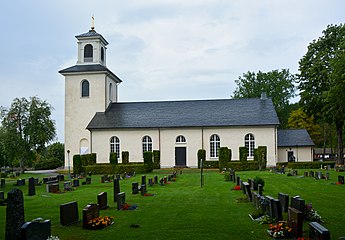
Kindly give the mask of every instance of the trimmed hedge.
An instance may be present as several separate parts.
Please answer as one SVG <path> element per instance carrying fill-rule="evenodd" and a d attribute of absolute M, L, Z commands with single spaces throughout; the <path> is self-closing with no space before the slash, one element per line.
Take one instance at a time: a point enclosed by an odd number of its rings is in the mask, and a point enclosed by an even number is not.
<path fill-rule="evenodd" d="M 252 160 L 257 161 L 258 161 L 258 149 L 256 148 L 254 148 L 254 153 L 253 151 L 254 155 L 254 159 Z"/>
<path fill-rule="evenodd" d="M 267 147 L 265 146 L 258 146 L 257 154 L 259 165 L 259 169 L 260 171 L 266 169 L 267 163 Z"/>
<path fill-rule="evenodd" d="M 206 150 L 204 149 L 199 149 L 197 153 L 197 157 L 198 161 L 197 165 L 199 169 L 201 167 L 200 162 L 202 161 L 204 167 L 205 163 L 204 165 L 206 158 Z"/>
<path fill-rule="evenodd" d="M 143 164 L 139 164 L 123 165 L 121 164 L 114 166 L 110 164 L 98 164 L 96 165 L 90 165 L 85 167 L 86 171 L 86 172 L 90 172 L 93 174 L 112 174 L 116 173 L 118 174 L 122 174 L 126 172 L 145 173 L 146 173 L 146 166 Z"/>
<path fill-rule="evenodd" d="M 109 156 L 109 160 L 110 164 L 115 165 L 119 164 L 118 163 L 117 153 L 115 152 L 111 152 Z"/>
<path fill-rule="evenodd" d="M 208 169 L 215 169 L 219 168 L 219 161 L 204 161 L 204 163 L 203 168 Z"/>
<path fill-rule="evenodd" d="M 248 149 L 245 147 L 239 147 L 239 157 L 241 162 L 247 161 Z"/>
<path fill-rule="evenodd" d="M 230 152 L 228 148 L 229 147 L 220 147 L 219 150 L 219 169 L 220 173 L 223 169 L 224 168 L 226 168 L 226 165 L 229 161 L 230 163 Z"/>
<path fill-rule="evenodd" d="M 147 172 L 152 172 L 154 167 L 153 166 L 153 152 L 149 151 L 145 151 L 144 154 L 144 164 L 145 164 L 147 168 Z"/>
<path fill-rule="evenodd" d="M 128 164 L 129 162 L 129 152 L 127 151 L 122 151 L 122 164 Z"/>
<path fill-rule="evenodd" d="M 89 153 L 91 154 L 86 154 L 80 155 L 81 159 L 82 166 L 92 165 L 96 164 L 96 153 Z"/>
<path fill-rule="evenodd" d="M 85 170 L 87 173 L 98 174 L 114 174 L 114 166 L 108 163 L 106 164 L 101 164 L 91 165 L 85 166 Z"/>
<path fill-rule="evenodd" d="M 259 169 L 259 165 L 258 162 L 252 161 L 232 161 L 227 164 L 227 168 L 230 168 L 236 171 L 252 171 L 257 170 Z"/>
<path fill-rule="evenodd" d="M 73 158 L 73 173 L 75 174 L 79 174 L 83 172 L 83 168 L 81 160 L 81 155 L 74 155 Z"/>
<path fill-rule="evenodd" d="M 322 164 L 323 167 L 329 165 L 333 168 L 335 164 L 335 162 L 331 161 L 326 161 L 322 162 L 280 162 L 276 164 L 277 166 L 277 167 L 281 168 L 282 166 L 283 165 L 288 168 L 297 169 L 320 169 Z"/>
<path fill-rule="evenodd" d="M 158 150 L 153 150 L 153 168 L 156 169 L 160 169 L 160 151 Z"/>

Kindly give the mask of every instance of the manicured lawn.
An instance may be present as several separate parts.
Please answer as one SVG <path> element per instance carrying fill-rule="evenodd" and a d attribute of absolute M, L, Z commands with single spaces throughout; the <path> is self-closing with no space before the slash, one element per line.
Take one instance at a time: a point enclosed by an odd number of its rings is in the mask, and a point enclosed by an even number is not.
<path fill-rule="evenodd" d="M 17 187 L 24 191 L 26 222 L 39 217 L 52 220 L 52 234 L 58 236 L 64 240 L 74 240 L 81 239 L 85 240 L 104 239 L 270 239 L 266 231 L 268 227 L 267 225 L 260 225 L 250 220 L 248 214 L 253 212 L 254 208 L 251 203 L 237 203 L 237 199 L 244 196 L 242 191 L 229 190 L 236 184 L 224 181 L 224 176 L 216 171 L 209 170 L 204 172 L 205 186 L 200 188 L 200 172 L 195 169 L 184 169 L 182 175 L 178 176 L 177 181 L 167 185 L 148 187 L 148 193 L 157 194 L 152 197 L 143 197 L 139 195 L 132 195 L 131 188 L 132 182 L 141 182 L 141 175 L 120 181 L 121 191 L 126 192 L 126 202 L 130 204 L 138 204 L 138 209 L 134 211 L 116 211 L 116 205 L 113 201 L 113 183 L 100 183 L 100 175 L 92 176 L 92 185 L 82 185 L 75 191 L 58 194 L 46 193 L 45 186 L 36 187 L 36 196 L 27 196 L 29 186 Z M 323 225 L 331 231 L 332 239 L 337 239 L 345 234 L 344 224 L 345 220 L 345 185 L 335 185 L 339 173 L 330 171 L 330 180 L 316 180 L 312 178 L 300 178 L 305 170 L 298 170 L 299 176 L 295 177 L 265 172 L 238 172 L 242 180 L 259 176 L 265 179 L 264 194 L 277 198 L 278 192 L 283 192 L 291 196 L 300 195 L 307 203 L 311 202 L 324 221 Z M 110 208 L 106 210 L 101 210 L 101 215 L 114 216 L 115 224 L 102 230 L 83 230 L 81 222 L 71 226 L 64 227 L 60 225 L 59 208 L 60 204 L 72 201 L 78 201 L 79 219 L 82 220 L 82 209 L 90 202 L 97 203 L 97 194 L 103 191 L 107 192 Z M 0 206 L 0 239 L 5 236 L 5 225 L 6 207 Z M 160 170 L 146 176 L 149 178 L 158 175 L 159 179 L 173 170 Z M 0 189 L 7 194 L 14 186 L 6 179 L 6 189 Z M 141 228 L 131 228 L 130 224 L 138 224 Z M 23 179 L 33 175 L 25 174 Z M 38 175 L 40 179 L 45 175 Z M 59 188 L 63 188 L 62 182 Z"/>

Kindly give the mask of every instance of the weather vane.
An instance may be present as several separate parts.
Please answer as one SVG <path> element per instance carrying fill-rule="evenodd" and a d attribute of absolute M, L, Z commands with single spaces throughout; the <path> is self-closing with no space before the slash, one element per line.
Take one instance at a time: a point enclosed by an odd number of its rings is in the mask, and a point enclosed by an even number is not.
<path fill-rule="evenodd" d="M 91 30 L 94 30 L 95 29 L 94 22 L 94 15 L 92 15 L 92 23 Z"/>

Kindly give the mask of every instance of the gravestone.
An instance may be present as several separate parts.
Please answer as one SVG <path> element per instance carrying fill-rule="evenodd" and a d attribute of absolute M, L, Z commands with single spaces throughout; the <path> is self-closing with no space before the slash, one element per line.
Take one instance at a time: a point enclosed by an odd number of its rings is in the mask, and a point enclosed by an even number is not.
<path fill-rule="evenodd" d="M 38 178 L 34 178 L 34 184 L 35 186 L 39 186 L 40 185 L 39 180 Z"/>
<path fill-rule="evenodd" d="M 240 176 L 237 176 L 236 179 L 236 184 L 237 186 L 241 186 L 240 183 Z"/>
<path fill-rule="evenodd" d="M 282 220 L 282 211 L 280 201 L 278 199 L 274 199 L 274 198 L 270 196 L 266 196 L 266 198 L 268 202 L 268 208 L 266 210 L 267 216 L 268 214 L 271 218 L 275 218 L 279 220 Z"/>
<path fill-rule="evenodd" d="M 117 197 L 117 210 L 121 210 L 125 204 L 125 192 L 121 192 L 116 195 Z"/>
<path fill-rule="evenodd" d="M 142 184 L 140 189 L 141 193 L 141 196 L 144 196 L 147 191 L 146 190 L 146 185 L 144 184 Z"/>
<path fill-rule="evenodd" d="M 164 179 L 162 178 L 161 177 L 160 181 L 159 181 L 161 186 L 164 186 Z"/>
<path fill-rule="evenodd" d="M 288 210 L 288 224 L 291 229 L 292 227 L 292 234 L 294 238 L 297 238 L 302 237 L 303 233 L 303 213 L 300 211 L 292 207 L 289 207 Z"/>
<path fill-rule="evenodd" d="M 302 199 L 298 196 L 294 196 L 296 197 L 291 198 L 291 202 L 290 206 L 293 208 L 297 209 L 298 211 L 302 212 L 303 216 L 305 213 L 305 200 Z"/>
<path fill-rule="evenodd" d="M 0 191 L 0 200 L 4 201 L 5 199 L 5 195 L 3 191 Z"/>
<path fill-rule="evenodd" d="M 164 184 L 167 184 L 167 177 L 165 175 L 164 180 Z"/>
<path fill-rule="evenodd" d="M 21 239 L 24 240 L 44 240 L 51 236 L 51 221 L 49 220 L 45 220 L 41 222 L 40 223 L 41 219 L 36 219 L 31 222 L 26 222 L 21 228 Z"/>
<path fill-rule="evenodd" d="M 150 178 L 148 179 L 148 183 L 150 187 L 153 186 L 153 180 L 154 179 Z"/>
<path fill-rule="evenodd" d="M 78 208 L 77 202 L 75 201 L 73 202 L 71 202 L 63 204 L 60 205 L 60 222 L 62 226 L 65 226 L 73 224 L 79 221 Z"/>
<path fill-rule="evenodd" d="M 114 202 L 117 202 L 117 196 L 119 192 L 120 194 L 120 180 L 114 179 L 113 191 L 114 193 Z"/>
<path fill-rule="evenodd" d="M 79 179 L 73 179 L 73 187 L 79 187 L 80 186 L 79 183 Z"/>
<path fill-rule="evenodd" d="M 139 191 L 139 187 L 138 182 L 133 182 L 132 185 L 132 194 L 138 194 Z"/>
<path fill-rule="evenodd" d="M 158 184 L 158 176 L 154 176 L 154 184 Z"/>
<path fill-rule="evenodd" d="M 263 194 L 263 188 L 261 184 L 258 184 L 258 193 L 261 197 Z"/>
<path fill-rule="evenodd" d="M 21 232 L 20 230 L 25 221 L 24 214 L 24 202 L 23 193 L 21 190 L 17 189 L 12 189 L 7 195 L 6 221 L 5 240 L 17 240 L 21 239 L 21 235 L 20 237 Z"/>
<path fill-rule="evenodd" d="M 322 179 L 322 172 L 316 172 L 315 175 L 315 179 L 318 180 Z"/>
<path fill-rule="evenodd" d="M 142 175 L 142 180 L 141 185 L 145 184 L 146 186 L 146 175 Z"/>
<path fill-rule="evenodd" d="M 168 180 L 170 183 L 171 179 L 171 175 L 168 175 Z"/>
<path fill-rule="evenodd" d="M 86 177 L 86 184 L 91 184 L 91 177 Z"/>
<path fill-rule="evenodd" d="M 93 219 L 99 217 L 99 208 L 97 204 L 89 203 L 83 210 L 83 228 L 86 229 L 89 227 L 88 222 Z"/>
<path fill-rule="evenodd" d="M 309 174 L 310 177 L 314 177 L 315 173 L 314 175 L 314 171 L 310 171 Z"/>
<path fill-rule="evenodd" d="M 308 177 L 308 172 L 304 172 L 304 177 Z"/>
<path fill-rule="evenodd" d="M 251 188 L 253 191 L 257 191 L 257 184 L 255 180 L 255 179 L 251 181 Z"/>
<path fill-rule="evenodd" d="M 35 180 L 32 176 L 30 179 L 29 177 L 28 191 L 28 195 L 31 196 L 35 195 L 36 194 L 35 191 Z"/>
<path fill-rule="evenodd" d="M 326 172 L 325 177 L 326 180 L 329 180 L 330 179 L 329 172 Z"/>
<path fill-rule="evenodd" d="M 282 210 L 284 212 L 288 212 L 289 202 L 289 195 L 282 193 L 278 193 L 278 198 L 281 204 Z"/>
<path fill-rule="evenodd" d="M 338 181 L 340 184 L 344 184 L 344 176 L 339 175 L 338 177 Z"/>
<path fill-rule="evenodd" d="M 248 179 L 249 186 L 253 185 L 252 184 L 252 180 L 253 179 L 249 178 Z"/>
<path fill-rule="evenodd" d="M 44 184 L 48 182 L 49 180 L 49 178 L 47 177 L 43 177 L 43 182 Z"/>
<path fill-rule="evenodd" d="M 250 185 L 248 182 L 243 182 L 243 185 L 245 190 L 245 194 L 246 194 L 249 201 L 252 201 L 252 195 Z"/>
<path fill-rule="evenodd" d="M 46 184 L 46 186 L 47 192 L 54 193 L 60 192 L 59 191 L 59 183 L 54 183 L 50 184 Z"/>
<path fill-rule="evenodd" d="M 106 192 L 102 192 L 98 194 L 97 197 L 98 205 L 100 210 L 107 209 L 109 207 L 107 203 L 107 194 Z"/>
<path fill-rule="evenodd" d="M 330 240 L 330 231 L 320 224 L 316 222 L 310 222 L 309 225 L 309 238 L 312 240 Z"/>
<path fill-rule="evenodd" d="M 5 188 L 5 187 L 6 183 L 5 185 L 6 182 L 4 178 L 1 178 L 1 182 L 0 186 L 1 188 Z"/>
<path fill-rule="evenodd" d="M 57 175 L 58 182 L 59 181 L 64 181 L 64 175 L 62 174 L 61 174 Z"/>
<path fill-rule="evenodd" d="M 20 186 L 24 186 L 25 184 L 25 179 L 18 179 L 17 182 L 17 184 L 15 185 Z"/>
<path fill-rule="evenodd" d="M 72 185 L 70 181 L 66 182 L 64 182 L 64 190 L 67 191 L 71 191 L 72 189 Z"/>
<path fill-rule="evenodd" d="M 240 182 L 240 188 L 243 192 L 243 194 L 246 194 L 246 188 L 245 188 L 243 183 L 241 179 Z"/>
<path fill-rule="evenodd" d="M 102 176 L 101 177 L 101 183 L 105 183 L 106 179 L 106 176 L 104 175 Z"/>
<path fill-rule="evenodd" d="M 257 209 L 259 209 L 259 197 L 258 193 L 254 192 L 252 194 L 253 201 L 252 202 L 253 206 Z"/>

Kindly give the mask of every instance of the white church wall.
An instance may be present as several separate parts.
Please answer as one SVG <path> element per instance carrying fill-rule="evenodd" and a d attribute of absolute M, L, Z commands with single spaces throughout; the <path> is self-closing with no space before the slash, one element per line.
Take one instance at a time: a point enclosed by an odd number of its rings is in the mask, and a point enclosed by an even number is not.
<path fill-rule="evenodd" d="M 296 147 L 278 147 L 278 162 L 288 162 L 288 153 L 289 151 L 293 151 L 295 159 L 295 162 L 304 162 L 313 161 L 313 148 L 311 147 L 304 147 L 298 146 L 300 147 L 294 146 Z"/>

